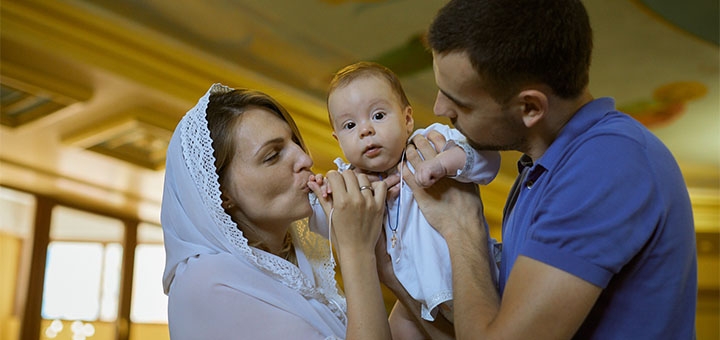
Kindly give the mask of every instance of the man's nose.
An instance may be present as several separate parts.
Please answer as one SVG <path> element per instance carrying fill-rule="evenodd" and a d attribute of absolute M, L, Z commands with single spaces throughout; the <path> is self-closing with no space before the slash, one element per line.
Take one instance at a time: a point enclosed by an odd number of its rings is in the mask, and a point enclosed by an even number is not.
<path fill-rule="evenodd" d="M 455 118 L 452 110 L 451 109 L 450 102 L 446 96 L 439 91 L 438 91 L 434 105 L 433 111 L 436 116 L 446 117 L 451 119 Z"/>

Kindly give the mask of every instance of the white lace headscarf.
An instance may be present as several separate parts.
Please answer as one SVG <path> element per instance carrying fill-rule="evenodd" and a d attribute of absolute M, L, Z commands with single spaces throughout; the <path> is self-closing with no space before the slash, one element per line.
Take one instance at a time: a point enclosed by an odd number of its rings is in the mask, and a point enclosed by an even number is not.
<path fill-rule="evenodd" d="M 206 113 L 210 95 L 232 92 L 232 88 L 219 84 L 214 84 L 192 109 L 188 111 L 177 126 L 168 148 L 161 216 L 166 254 L 166 265 L 163 277 L 163 285 L 165 293 L 169 292 L 179 264 L 197 255 L 227 253 L 260 269 L 269 276 L 296 291 L 307 299 L 315 299 L 328 306 L 337 317 L 344 322 L 346 306 L 345 299 L 339 293 L 335 279 L 334 265 L 327 241 L 319 235 L 308 230 L 307 219 L 296 222 L 290 229 L 294 245 L 298 254 L 306 257 L 312 267 L 315 284 L 302 273 L 297 266 L 279 257 L 248 245 L 248 241 L 236 224 L 221 206 L 221 194 Z"/>

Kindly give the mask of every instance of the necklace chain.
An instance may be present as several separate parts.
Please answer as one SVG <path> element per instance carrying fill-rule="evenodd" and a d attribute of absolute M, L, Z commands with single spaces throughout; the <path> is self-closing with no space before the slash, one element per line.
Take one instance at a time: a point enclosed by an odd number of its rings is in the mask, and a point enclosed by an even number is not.
<path fill-rule="evenodd" d="M 396 220 L 394 228 L 393 226 L 390 219 L 390 212 L 389 207 L 387 201 L 385 203 L 386 209 L 388 216 L 388 226 L 392 232 L 391 243 L 392 248 L 396 248 L 397 238 L 397 231 L 399 224 L 400 204 L 400 200 L 398 200 L 398 203 L 396 213 Z"/>
<path fill-rule="evenodd" d="M 387 219 L 387 223 L 389 228 L 392 232 L 391 243 L 391 247 L 394 248 L 396 247 L 398 240 L 397 234 L 397 230 L 399 226 L 399 217 L 401 209 L 403 183 L 402 174 L 405 156 L 405 149 L 401 155 L 400 166 L 400 188 L 399 195 L 397 199 L 395 226 L 393 227 L 391 221 L 390 210 L 386 199 L 385 205 L 388 218 Z M 381 181 L 383 176 L 380 176 Z"/>

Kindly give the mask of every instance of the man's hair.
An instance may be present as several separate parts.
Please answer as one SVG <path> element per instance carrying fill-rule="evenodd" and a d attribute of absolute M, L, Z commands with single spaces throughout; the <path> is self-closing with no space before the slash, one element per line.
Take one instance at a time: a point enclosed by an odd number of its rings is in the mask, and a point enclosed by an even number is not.
<path fill-rule="evenodd" d="M 404 108 L 411 105 L 404 91 L 400 81 L 396 74 L 388 68 L 375 62 L 362 61 L 348 65 L 336 72 L 330 83 L 328 93 L 328 98 L 337 88 L 342 87 L 361 77 L 373 76 L 377 76 L 383 79 L 387 80 L 393 91 L 398 96 Z M 329 111 L 329 106 L 328 111 L 330 123 L 333 124 L 332 116 Z"/>
<path fill-rule="evenodd" d="M 592 49 L 592 32 L 586 10 L 580 0 L 450 0 L 438 13 L 429 28 L 428 41 L 430 48 L 436 53 L 441 55 L 456 52 L 467 53 L 471 64 L 481 78 L 485 89 L 498 102 L 505 103 L 526 85 L 539 82 L 549 86 L 557 96 L 567 99 L 578 97 L 588 83 Z"/>

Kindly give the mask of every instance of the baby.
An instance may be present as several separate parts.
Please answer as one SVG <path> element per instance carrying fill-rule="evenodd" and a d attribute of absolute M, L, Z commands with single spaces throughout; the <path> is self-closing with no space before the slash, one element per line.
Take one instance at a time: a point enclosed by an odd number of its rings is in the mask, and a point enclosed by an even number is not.
<path fill-rule="evenodd" d="M 339 171 L 352 170 L 381 178 L 397 173 L 398 165 L 405 166 L 404 155 L 406 145 L 413 136 L 434 131 L 441 133 L 448 142 L 433 161 L 424 163 L 414 171 L 416 180 L 421 186 L 429 186 L 446 175 L 459 181 L 487 184 L 497 175 L 500 163 L 500 154 L 495 151 L 477 151 L 468 145 L 465 138 L 459 131 L 438 123 L 414 132 L 413 110 L 396 75 L 386 67 L 373 62 L 360 62 L 348 66 L 337 72 L 331 82 L 327 102 L 329 117 L 333 130 L 333 136 L 339 143 L 347 162 L 339 158 L 335 161 Z M 424 218 L 413 197 L 412 191 L 401 182 L 399 195 L 386 201 L 386 222 L 387 251 L 391 258 L 396 277 L 412 297 L 421 303 L 422 318 L 433 322 L 439 311 L 452 322 L 452 285 L 449 253 L 444 239 Z M 320 174 L 311 177 L 309 186 L 326 197 L 331 192 Z M 315 216 L 322 217 L 318 223 L 324 223 L 322 209 L 316 209 Z"/>

